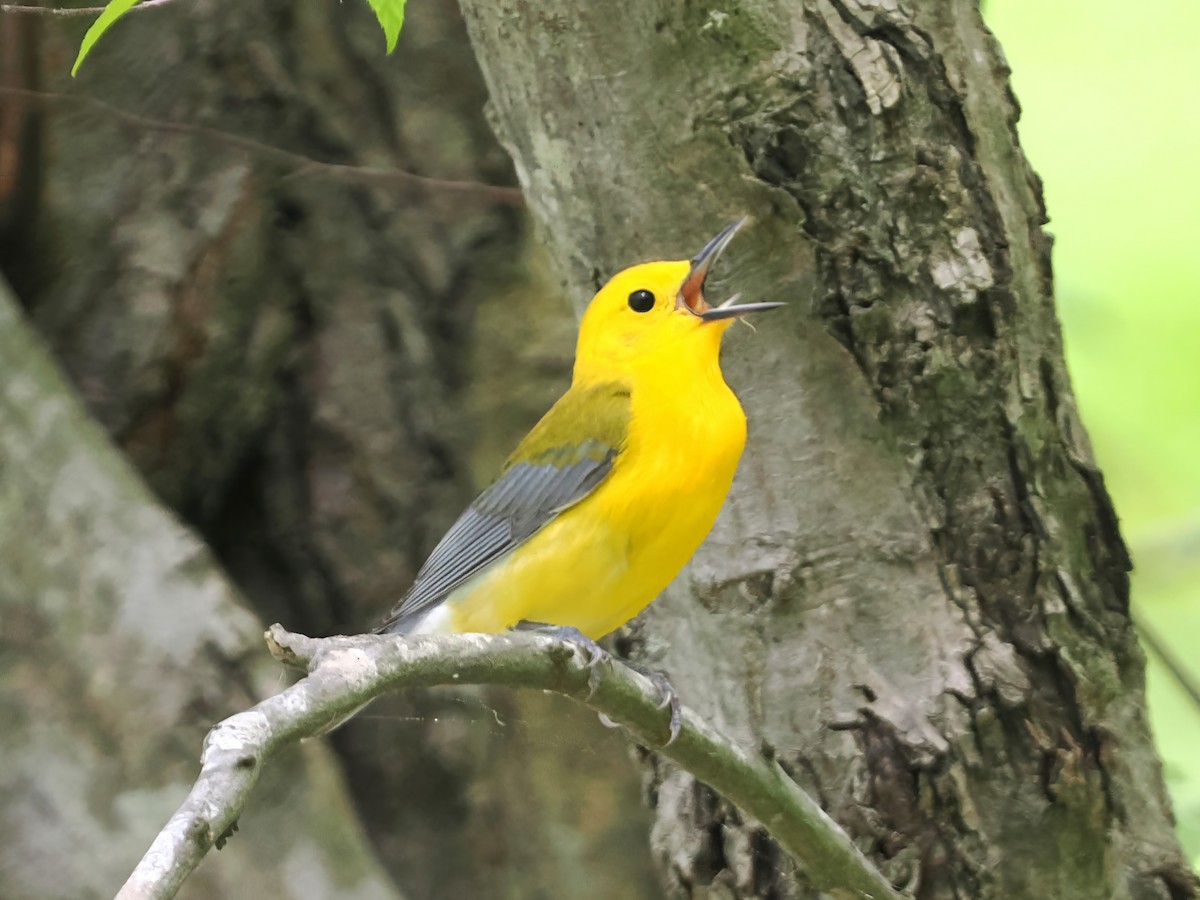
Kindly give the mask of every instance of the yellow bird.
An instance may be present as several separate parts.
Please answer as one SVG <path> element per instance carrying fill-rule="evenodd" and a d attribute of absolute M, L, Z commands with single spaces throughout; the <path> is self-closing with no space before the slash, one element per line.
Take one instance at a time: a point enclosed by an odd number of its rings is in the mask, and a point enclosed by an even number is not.
<path fill-rule="evenodd" d="M 668 585 L 708 534 L 728 493 L 745 442 L 746 421 L 740 403 L 724 381 L 719 365 L 720 338 L 735 317 L 783 305 L 778 303 L 737 304 L 738 295 L 713 308 L 701 292 L 710 268 L 744 222 L 725 227 L 692 261 L 660 261 L 634 266 L 615 275 L 593 298 L 581 322 L 571 386 L 517 447 L 497 480 L 471 504 L 434 549 L 408 592 L 377 631 L 382 633 L 433 634 L 471 632 L 498 633 L 517 626 L 543 627 L 584 644 L 598 656 L 594 641 L 632 619 Z"/>

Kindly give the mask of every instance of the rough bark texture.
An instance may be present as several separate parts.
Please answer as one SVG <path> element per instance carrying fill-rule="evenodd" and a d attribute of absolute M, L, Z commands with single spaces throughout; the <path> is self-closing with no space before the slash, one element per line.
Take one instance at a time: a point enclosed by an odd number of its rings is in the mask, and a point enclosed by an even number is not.
<path fill-rule="evenodd" d="M 725 370 L 750 413 L 750 443 L 728 509 L 689 572 L 628 634 L 629 649 L 669 671 L 685 700 L 749 743 L 764 739 L 894 878 L 921 898 L 1180 898 L 1197 894 L 1180 856 L 1143 710 L 1143 662 L 1128 618 L 1128 558 L 1070 392 L 1053 305 L 1048 240 L 1039 184 L 1020 151 L 1004 59 L 971 0 L 676 3 L 601 4 L 579 0 L 463 0 L 469 26 L 492 98 L 494 122 L 573 296 L 580 302 L 613 270 L 639 258 L 686 255 L 735 215 L 750 212 L 757 223 L 732 249 L 712 299 L 738 288 L 750 299 L 790 299 L 790 311 L 728 340 Z M 804 897 L 812 894 L 753 822 L 744 822 L 686 775 L 651 761 L 657 861 L 672 896 Z"/>
<path fill-rule="evenodd" d="M 565 381 L 573 332 L 568 305 L 524 276 L 523 218 L 518 191 L 473 193 L 304 166 L 224 137 L 246 138 L 325 162 L 504 185 L 512 181 L 511 166 L 483 119 L 484 92 L 456 6 L 447 0 L 412 3 L 401 52 L 385 58 L 382 37 L 366 3 L 278 0 L 245 4 L 191 0 L 127 17 L 101 41 L 73 83 L 65 76 L 87 20 L 0 16 L 0 86 L 100 99 L 110 108 L 58 96 L 0 93 L 0 268 L 97 418 L 160 497 L 200 532 L 263 619 L 315 634 L 364 630 L 391 606 L 441 532 L 523 430 L 548 406 Z M 653 886 L 643 810 L 634 809 L 640 781 L 620 739 L 583 714 L 545 721 L 541 699 L 437 692 L 380 703 L 334 736 L 367 830 L 396 881 L 415 896 L 614 896 L 614 883 L 636 896 Z M 200 724 L 220 717 L 210 703 L 179 736 L 153 720 L 189 763 L 199 751 Z M 149 753 L 127 757 L 117 756 L 132 781 L 162 785 L 164 758 Z M 29 551 L 18 523 L 0 522 L 0 569 Z M 177 628 L 203 633 L 212 609 L 165 597 L 179 606 Z M 248 697 L 198 668 L 196 682 L 219 694 L 221 715 Z M 153 695 L 160 672 L 146 665 L 124 701 L 134 705 Z M 23 896 L 16 888 L 33 858 L 0 868 L 0 895 Z M 287 779 L 262 785 L 254 804 L 283 805 Z M 103 791 L 103 769 L 80 767 L 79 791 Z M 569 778 L 581 803 L 568 804 L 549 787 Z M 274 896 L 276 892 L 228 889 L 210 896 Z M 0 732 L 5 752 L 17 746 L 15 732 Z M 63 705 L 73 702 L 66 681 L 55 688 Z M 607 876 L 595 877 L 597 853 L 607 859 Z M 180 796 L 163 797 L 163 815 Z M 29 592 L 52 589 L 32 579 Z M 146 842 L 161 823 L 146 823 Z"/>
<path fill-rule="evenodd" d="M 19 312 L 6 284 L 0 283 L 0 522 L 4 527 L 4 576 L 0 581 L 0 717 L 4 732 L 0 770 L 0 881 L 4 898 L 111 898 L 195 778 L 199 743 L 210 724 L 274 691 L 281 670 L 262 654 L 262 629 L 216 566 L 206 546 L 159 505 L 80 404 Z M 398 896 L 358 830 L 333 756 L 319 744 L 287 752 L 267 776 L 270 786 L 241 823 L 245 835 L 198 872 L 181 897 L 386 898 Z"/>

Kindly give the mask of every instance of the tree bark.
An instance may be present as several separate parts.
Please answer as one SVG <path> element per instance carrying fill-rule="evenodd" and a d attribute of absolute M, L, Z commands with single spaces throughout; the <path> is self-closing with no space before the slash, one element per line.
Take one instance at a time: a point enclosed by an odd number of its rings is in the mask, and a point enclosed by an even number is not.
<path fill-rule="evenodd" d="M 1128 558 L 1072 396 L 1053 307 L 1050 249 L 1039 183 L 1020 150 L 1004 58 L 971 0 L 896 2 L 749 0 L 724 9 L 668 2 L 611 5 L 569 0 L 462 0 L 491 98 L 494 123 L 577 306 L 617 268 L 639 259 L 687 256 L 728 220 L 748 211 L 756 223 L 733 247 L 710 300 L 741 289 L 749 299 L 790 300 L 789 311 L 729 339 L 724 368 L 749 412 L 751 440 L 726 511 L 689 571 L 625 636 L 629 650 L 669 672 L 684 698 L 725 732 L 773 744 L 786 764 L 894 879 L 920 898 L 1177 898 L 1197 896 L 1197 883 L 1181 860 L 1144 713 L 1143 662 L 1128 616 Z M 746 821 L 685 775 L 651 759 L 657 864 L 673 896 L 804 897 L 813 894 L 754 822 Z"/>
<path fill-rule="evenodd" d="M 209 724 L 275 691 L 280 671 L 262 654 L 262 630 L 201 542 L 159 505 L 77 400 L 20 313 L 6 284 L 0 286 L 0 521 L 3 525 L 4 577 L 0 579 L 0 712 L 5 722 L 0 771 L 0 884 L 5 898 L 111 898 L 195 778 L 199 743 Z M 397 896 L 356 826 L 333 755 L 318 744 L 284 754 L 267 777 L 271 788 L 241 823 L 245 833 L 189 883 L 182 897 L 388 898 Z"/>
<path fill-rule="evenodd" d="M 485 92 L 452 0 L 413 2 L 400 51 L 388 58 L 368 4 L 289 0 L 234 5 L 198 0 L 129 15 L 107 34 L 72 82 L 66 73 L 87 20 L 0 16 L 0 268 L 95 416 L 163 501 L 197 529 L 263 620 L 318 634 L 365 631 L 396 601 L 443 530 L 566 382 L 573 333 L 568 305 L 525 274 L 524 216 L 509 163 L 481 115 Z M 577 897 L 648 896 L 653 889 L 645 811 L 635 808 L 641 782 L 620 737 L 596 728 L 594 717 L 534 697 L 420 691 L 379 705 L 333 736 L 363 822 L 392 877 L 414 896 L 556 895 Z M 178 767 L 190 772 L 207 724 L 249 699 L 234 667 L 224 679 L 200 667 L 195 678 L 218 696 L 178 735 L 158 720 L 180 758 L 116 747 L 130 780 L 156 786 Z M 261 784 L 253 805 L 291 810 L 292 769 Z M 156 669 L 147 666 L 123 696 L 131 715 L 158 687 Z M 106 768 L 81 765 L 72 773 L 83 792 L 105 790 Z M 605 800 L 573 805 L 551 787 L 566 779 Z M 37 547 L 0 535 L 0 569 Z M 0 895 L 23 896 L 14 887 L 31 861 L 0 870 Z M 119 885 L 133 857 L 115 855 L 101 883 Z M 343 804 L 329 809 L 330 835 L 351 828 Z M 164 818 L 186 783 L 172 776 L 159 809 Z M 480 191 L 416 180 L 404 173 L 479 184 Z M 247 824 L 229 846 L 261 847 Z M 70 709 L 72 683 L 46 686 Z M 249 896 L 246 892 L 220 882 L 210 896 Z M 148 841 L 162 823 L 148 812 L 141 837 Z M 0 746 L 17 753 L 18 735 L 4 733 Z M 68 886 L 42 895 L 85 896 Z M 227 850 L 205 867 L 230 866 Z M 31 597 L 52 586 L 30 580 Z"/>

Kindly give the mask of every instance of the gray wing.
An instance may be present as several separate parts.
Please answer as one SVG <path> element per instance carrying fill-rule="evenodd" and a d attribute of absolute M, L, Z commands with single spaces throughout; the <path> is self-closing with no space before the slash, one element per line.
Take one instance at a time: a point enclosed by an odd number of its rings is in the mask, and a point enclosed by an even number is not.
<path fill-rule="evenodd" d="M 482 493 L 466 510 L 443 537 L 420 570 L 411 589 L 376 632 L 404 632 L 415 616 L 439 604 L 452 592 L 491 563 L 515 549 L 564 510 L 583 499 L 601 483 L 611 470 L 618 450 L 594 440 L 572 448 L 553 448 L 538 454 L 537 460 L 511 464 L 497 481 Z"/>

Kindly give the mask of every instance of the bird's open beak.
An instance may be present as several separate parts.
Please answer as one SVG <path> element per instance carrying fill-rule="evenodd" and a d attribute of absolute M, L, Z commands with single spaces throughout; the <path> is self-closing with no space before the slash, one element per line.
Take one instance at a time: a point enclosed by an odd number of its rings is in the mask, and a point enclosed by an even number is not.
<path fill-rule="evenodd" d="M 749 220 L 743 217 L 725 228 L 704 246 L 692 261 L 691 270 L 681 286 L 677 300 L 677 308 L 687 310 L 707 322 L 737 317 L 748 313 L 777 308 L 785 304 L 777 302 L 768 302 L 737 304 L 741 294 L 736 294 L 716 307 L 709 306 L 703 295 L 704 282 L 711 267 L 739 230 Z"/>

